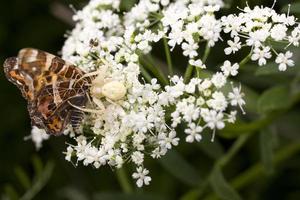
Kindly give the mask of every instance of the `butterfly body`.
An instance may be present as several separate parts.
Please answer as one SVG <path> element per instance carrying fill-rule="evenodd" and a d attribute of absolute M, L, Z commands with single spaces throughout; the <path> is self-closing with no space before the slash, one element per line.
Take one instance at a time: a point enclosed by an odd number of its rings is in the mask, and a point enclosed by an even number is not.
<path fill-rule="evenodd" d="M 36 126 L 40 128 L 45 129 L 47 133 L 54 135 L 59 135 L 63 133 L 67 125 L 71 124 L 75 130 L 79 126 L 83 116 L 82 112 L 73 106 L 84 107 L 88 99 L 88 86 L 92 80 L 88 78 L 83 77 L 84 73 L 80 69 L 56 56 L 40 50 L 29 48 L 19 50 L 18 56 L 6 59 L 4 66 L 4 71 L 8 80 L 14 84 L 20 89 L 23 96 L 28 102 L 28 110 L 30 115 L 32 126 Z"/>

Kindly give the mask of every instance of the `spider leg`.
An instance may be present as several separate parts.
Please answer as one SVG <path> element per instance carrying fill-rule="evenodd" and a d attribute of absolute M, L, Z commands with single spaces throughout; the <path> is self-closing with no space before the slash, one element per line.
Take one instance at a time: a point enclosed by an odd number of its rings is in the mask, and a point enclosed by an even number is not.
<path fill-rule="evenodd" d="M 77 79 L 75 83 L 76 83 L 82 80 L 83 79 L 87 78 L 88 77 L 92 77 L 96 76 L 96 79 L 100 74 L 102 78 L 103 76 L 103 80 L 107 70 L 107 66 L 106 65 L 102 65 L 98 70 L 84 74 L 83 76 L 78 79 Z"/>
<path fill-rule="evenodd" d="M 105 108 L 105 107 L 101 100 L 96 98 L 93 98 L 93 102 L 101 109 L 99 110 L 103 110 L 104 112 Z"/>
<path fill-rule="evenodd" d="M 104 110 L 100 109 L 101 110 L 90 109 L 84 108 L 74 105 L 70 102 L 68 101 L 69 104 L 75 108 L 84 112 L 98 114 L 103 114 Z"/>
<path fill-rule="evenodd" d="M 108 98 L 105 98 L 108 102 L 116 106 L 119 106 L 117 103 Z"/>
<path fill-rule="evenodd" d="M 92 101 L 90 96 L 87 92 L 87 95 L 86 95 L 89 103 L 92 104 Z"/>

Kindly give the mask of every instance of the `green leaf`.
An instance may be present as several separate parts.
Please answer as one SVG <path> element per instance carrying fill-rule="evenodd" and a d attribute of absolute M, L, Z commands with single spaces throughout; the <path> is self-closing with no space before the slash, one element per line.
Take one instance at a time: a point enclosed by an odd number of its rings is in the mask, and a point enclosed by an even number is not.
<path fill-rule="evenodd" d="M 246 86 L 247 85 L 242 85 L 241 88 L 242 92 L 246 95 L 245 96 L 244 98 L 246 103 L 245 108 L 246 112 L 249 111 L 255 113 L 257 112 L 257 108 L 256 103 L 259 97 L 257 93 L 252 89 Z"/>
<path fill-rule="evenodd" d="M 31 182 L 29 177 L 24 170 L 24 169 L 18 166 L 18 167 L 15 168 L 15 173 L 20 183 L 23 187 L 26 190 L 30 188 L 31 186 Z"/>
<path fill-rule="evenodd" d="M 194 200 L 199 199 L 199 191 L 197 190 L 193 190 L 191 191 L 183 196 L 183 197 L 180 198 L 180 200 Z"/>
<path fill-rule="evenodd" d="M 271 111 L 288 108 L 292 102 L 291 101 L 290 95 L 289 92 L 289 88 L 286 86 L 276 86 L 264 92 L 258 100 L 257 107 L 258 105 L 258 111 L 261 113 L 267 113 Z"/>
<path fill-rule="evenodd" d="M 296 2 L 298 3 L 294 3 L 290 4 L 290 13 L 293 13 L 300 14 L 300 2 Z M 289 5 L 284 6 L 281 10 L 281 12 L 288 12 L 289 8 Z"/>
<path fill-rule="evenodd" d="M 44 169 L 43 170 L 42 174 L 38 177 L 37 177 L 36 181 L 32 184 L 32 187 L 28 190 L 26 192 L 20 199 L 21 200 L 30 200 L 34 198 L 42 189 L 46 185 L 50 178 L 52 174 L 54 167 L 54 163 L 50 161 L 46 164 L 46 165 Z"/>
<path fill-rule="evenodd" d="M 263 129 L 260 133 L 260 150 L 261 158 L 263 165 L 265 169 L 268 174 L 272 174 L 274 172 L 273 159 L 273 153 L 274 135 L 269 127 L 268 129 Z"/>
<path fill-rule="evenodd" d="M 37 157 L 36 155 L 32 157 L 32 163 L 34 170 L 35 174 L 34 172 L 35 176 L 39 176 L 43 171 L 43 164 L 41 160 L 38 156 Z"/>
<path fill-rule="evenodd" d="M 202 180 L 196 169 L 191 165 L 178 153 L 174 150 L 171 150 L 163 157 L 159 160 L 163 167 L 171 174 L 178 179 L 184 183 L 188 185 L 195 186 L 200 184 Z"/>
<path fill-rule="evenodd" d="M 225 179 L 219 167 L 215 167 L 215 168 L 212 172 L 211 176 L 210 177 L 210 183 L 213 189 L 220 199 L 225 200 L 241 200 L 241 198 L 237 192 L 233 189 Z"/>
<path fill-rule="evenodd" d="M 287 71 L 281 72 L 280 72 L 278 68 L 278 64 L 274 63 L 269 63 L 263 66 L 258 67 L 256 71 L 255 70 L 255 75 L 258 76 L 275 75 L 288 75 L 293 74 L 299 70 L 297 67 L 291 67 L 286 70 Z"/>
<path fill-rule="evenodd" d="M 58 191 L 57 194 L 58 192 L 59 197 L 61 197 L 61 199 L 72 200 L 87 200 L 91 198 L 88 198 L 86 194 L 83 193 L 80 189 L 71 187 L 65 187 L 67 188 L 63 188 L 63 189 Z"/>
<path fill-rule="evenodd" d="M 5 198 L 10 200 L 19 200 L 19 196 L 14 187 L 8 184 L 7 183 L 4 187 L 4 194 L 5 192 L 4 196 Z"/>
<path fill-rule="evenodd" d="M 220 131 L 219 135 L 226 138 L 234 138 L 240 136 L 240 135 L 256 131 L 260 129 L 262 127 L 264 127 L 273 121 L 278 115 L 279 114 L 274 114 L 272 115 L 268 115 L 259 119 L 256 120 L 249 123 L 238 121 L 233 124 L 227 124 L 227 125 L 224 129 Z"/>
<path fill-rule="evenodd" d="M 269 63 L 263 66 L 258 67 L 256 71 L 255 70 L 255 75 L 258 76 L 268 75 L 273 74 L 279 73 L 278 67 L 279 66 L 274 63 Z"/>
<path fill-rule="evenodd" d="M 131 193 L 133 189 L 132 190 L 131 181 L 128 180 L 128 178 L 127 173 L 125 168 L 124 166 L 121 168 L 116 170 L 116 174 L 118 179 L 118 183 L 119 182 L 122 189 L 125 193 Z"/>
<path fill-rule="evenodd" d="M 136 0 L 122 0 L 120 6 L 120 8 L 123 12 L 124 10 L 127 11 L 131 9 L 129 8 L 132 8 L 136 2 Z"/>
<path fill-rule="evenodd" d="M 127 194 L 115 192 L 105 192 L 101 193 L 100 193 L 93 195 L 93 200 L 155 200 L 165 200 L 165 198 L 164 197 L 153 194 L 142 193 L 138 194 L 137 193 L 131 194 Z"/>

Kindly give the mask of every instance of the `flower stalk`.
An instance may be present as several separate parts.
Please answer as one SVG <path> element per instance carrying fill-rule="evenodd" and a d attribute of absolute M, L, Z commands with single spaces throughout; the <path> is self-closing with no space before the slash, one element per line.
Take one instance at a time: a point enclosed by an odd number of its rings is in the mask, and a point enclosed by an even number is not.
<path fill-rule="evenodd" d="M 166 58 L 168 67 L 168 71 L 170 76 L 173 76 L 173 68 L 172 61 L 171 57 L 170 50 L 166 37 L 163 37 L 163 41 L 165 53 Z"/>
<path fill-rule="evenodd" d="M 123 167 L 121 168 L 116 170 L 116 173 L 118 181 L 124 193 L 129 194 L 131 194 L 133 191 L 132 186 L 129 180 L 126 172 L 125 167 Z"/>

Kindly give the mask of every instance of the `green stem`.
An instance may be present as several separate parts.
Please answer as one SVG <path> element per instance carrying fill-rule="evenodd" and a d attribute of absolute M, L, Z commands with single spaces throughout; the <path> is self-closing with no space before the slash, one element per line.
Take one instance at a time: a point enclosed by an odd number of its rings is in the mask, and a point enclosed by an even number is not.
<path fill-rule="evenodd" d="M 252 50 L 239 64 L 239 68 L 242 68 L 250 59 L 252 54 Z"/>
<path fill-rule="evenodd" d="M 166 37 L 163 37 L 163 42 L 166 56 L 168 67 L 169 75 L 172 76 L 173 74 L 173 67 L 171 57 L 170 51 Z"/>
<path fill-rule="evenodd" d="M 126 172 L 124 168 L 124 165 L 123 167 L 119 169 L 116 171 L 117 177 L 117 178 L 122 189 L 124 193 L 125 193 L 129 194 L 133 192 L 132 186 L 131 185 L 128 179 Z"/>
<path fill-rule="evenodd" d="M 208 42 L 207 42 L 203 56 L 201 60 L 202 60 L 203 64 L 206 62 L 209 55 L 211 51 L 211 48 L 209 46 Z M 200 78 L 201 70 L 199 67 L 196 67 L 197 75 L 198 78 Z"/>
<path fill-rule="evenodd" d="M 202 62 L 205 63 L 206 62 L 209 55 L 211 51 L 211 48 L 209 46 L 208 41 L 205 48 L 204 54 L 202 58 Z"/>
<path fill-rule="evenodd" d="M 163 72 L 160 67 L 156 67 L 154 66 L 159 66 L 163 64 L 159 63 L 158 62 L 156 58 L 154 58 L 151 54 L 147 54 L 149 55 L 146 55 L 144 61 L 146 61 L 146 64 L 149 64 L 149 67 L 152 67 L 149 69 L 161 82 L 162 83 L 165 85 L 169 84 L 168 80 Z"/>
<path fill-rule="evenodd" d="M 217 165 L 221 168 L 222 168 L 229 163 L 232 158 L 236 155 L 241 148 L 246 142 L 250 136 L 250 134 L 244 134 L 246 135 L 241 135 L 234 143 L 228 151 L 222 158 L 217 161 L 216 165 Z"/>
<path fill-rule="evenodd" d="M 140 69 L 142 74 L 146 81 L 150 83 L 152 79 L 151 75 L 145 70 L 143 66 L 140 66 Z"/>
<path fill-rule="evenodd" d="M 188 64 L 188 66 L 185 72 L 184 78 L 184 82 L 187 83 L 190 79 L 193 73 L 193 71 L 194 67 L 192 65 Z M 209 46 L 208 42 L 207 42 L 203 56 L 201 60 L 202 60 L 203 64 L 206 62 L 209 55 L 211 51 L 211 48 Z M 197 67 L 196 66 L 197 76 L 199 79 L 200 75 L 201 69 Z"/>
<path fill-rule="evenodd" d="M 188 80 L 189 82 L 191 75 L 192 77 L 194 67 L 193 66 L 189 64 L 185 72 L 184 77 L 184 82 L 187 83 L 188 83 Z"/>
<path fill-rule="evenodd" d="M 148 59 L 146 58 L 148 57 L 140 55 L 142 56 L 140 56 L 140 61 L 143 66 L 144 67 L 154 75 L 163 85 L 167 85 L 168 83 L 168 82 L 162 71 L 157 67 L 153 63 L 153 59 L 148 56 L 149 57 Z M 141 70 L 142 72 L 142 68 L 141 66 Z M 150 76 L 148 72 L 147 74 Z"/>

